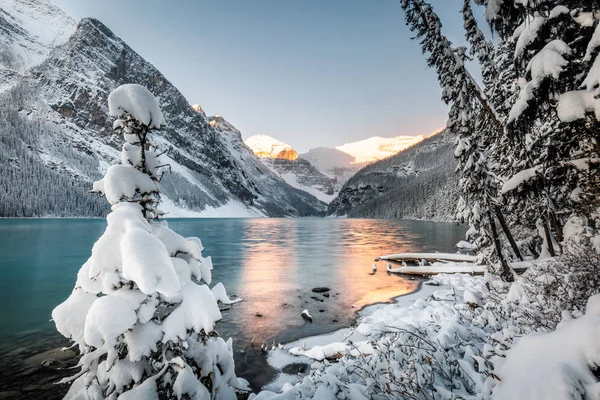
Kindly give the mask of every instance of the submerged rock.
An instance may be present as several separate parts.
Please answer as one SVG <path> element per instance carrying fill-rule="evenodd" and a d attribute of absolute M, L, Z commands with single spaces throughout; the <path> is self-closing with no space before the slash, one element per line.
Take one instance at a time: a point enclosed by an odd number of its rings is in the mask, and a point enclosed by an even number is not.
<path fill-rule="evenodd" d="M 292 375 L 303 374 L 307 373 L 310 370 L 309 365 L 301 363 L 295 363 L 284 366 L 281 370 L 282 373 L 288 374 Z"/>
<path fill-rule="evenodd" d="M 330 291 L 330 288 L 326 287 L 316 287 L 312 289 L 312 292 L 317 293 L 322 293 Z"/>

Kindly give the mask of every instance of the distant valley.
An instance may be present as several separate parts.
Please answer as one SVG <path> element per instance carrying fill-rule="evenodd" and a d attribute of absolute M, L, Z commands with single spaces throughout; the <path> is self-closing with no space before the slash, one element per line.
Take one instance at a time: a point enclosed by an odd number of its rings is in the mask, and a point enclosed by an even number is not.
<path fill-rule="evenodd" d="M 291 185 L 314 195 L 321 200 L 328 202 L 332 201 L 343 186 L 353 175 L 368 164 L 391 156 L 423 140 L 423 136 L 401 136 L 390 138 L 374 137 L 360 141 L 346 144 L 333 148 L 321 147 L 315 148 L 299 155 L 293 147 L 274 138 L 266 135 L 254 135 L 245 140 L 246 145 L 274 172 L 278 174 Z"/>
<path fill-rule="evenodd" d="M 243 140 L 242 133 L 222 116 L 207 116 L 200 105 L 191 105 L 163 75 L 98 20 L 86 18 L 77 23 L 47 0 L 10 0 L 0 20 L 0 90 L 0 168 L 0 217 L 103 216 L 108 210 L 104 200 L 88 193 L 92 185 L 119 156 L 119 143 L 110 133 L 112 121 L 107 112 L 107 97 L 111 90 L 124 83 L 138 83 L 147 87 L 159 100 L 168 125 L 153 139 L 164 152 L 163 161 L 172 171 L 161 181 L 162 209 L 171 217 L 286 217 L 340 215 L 363 217 L 447 219 L 450 212 L 436 203 L 435 187 L 430 180 L 435 176 L 437 188 L 447 185 L 452 176 L 453 160 L 447 153 L 445 144 L 423 164 L 423 159 L 432 143 L 445 142 L 445 134 L 426 139 L 422 136 L 375 137 L 330 148 L 319 147 L 300 154 L 291 146 L 267 135 L 255 135 Z M 423 184 L 429 188 L 427 193 L 417 191 Z M 17 189 L 13 182 L 22 183 Z"/>

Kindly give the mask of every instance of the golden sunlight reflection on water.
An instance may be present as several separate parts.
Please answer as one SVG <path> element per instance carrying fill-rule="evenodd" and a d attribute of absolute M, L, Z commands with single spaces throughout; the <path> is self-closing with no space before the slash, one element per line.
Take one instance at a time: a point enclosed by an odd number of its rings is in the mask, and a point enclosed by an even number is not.
<path fill-rule="evenodd" d="M 418 288 L 418 282 L 387 274 L 383 265 L 377 274 L 371 275 L 373 259 L 384 253 L 420 250 L 420 246 L 415 242 L 419 235 L 408 228 L 387 221 L 365 220 L 322 220 L 318 219 L 292 220 L 256 219 L 247 221 L 241 233 L 243 245 L 240 284 L 237 294 L 245 300 L 233 308 L 241 318 L 236 321 L 242 337 L 257 343 L 289 340 L 323 331 L 326 325 L 330 329 L 347 325 L 352 321 L 355 311 L 368 304 L 388 301 L 394 297 L 412 292 Z M 311 292 L 312 287 L 323 286 L 331 288 L 329 297 Z M 299 316 L 304 309 L 308 309 L 313 318 L 312 324 L 307 322 Z"/>

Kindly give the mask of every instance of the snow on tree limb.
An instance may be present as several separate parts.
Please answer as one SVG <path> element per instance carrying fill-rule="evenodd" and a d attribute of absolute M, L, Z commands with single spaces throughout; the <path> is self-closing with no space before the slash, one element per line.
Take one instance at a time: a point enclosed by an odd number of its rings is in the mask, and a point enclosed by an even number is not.
<path fill-rule="evenodd" d="M 197 238 L 186 239 L 170 230 L 166 221 L 158 222 L 159 180 L 160 161 L 148 136 L 148 131 L 165 125 L 158 103 L 152 94 L 139 85 L 123 85 L 112 92 L 109 98 L 111 114 L 120 117 L 113 125 L 115 133 L 124 134 L 125 142 L 121 154 L 121 164 L 109 167 L 104 178 L 93 184 L 93 191 L 104 194 L 113 208 L 107 219 L 106 230 L 93 247 L 91 256 L 78 272 L 75 288 L 69 298 L 53 310 L 52 316 L 60 333 L 76 342 L 82 353 L 80 362 L 81 372 L 65 381 L 73 381 L 68 398 L 194 398 L 198 396 L 217 398 L 235 398 L 235 390 L 248 390 L 247 383 L 235 376 L 232 348 L 214 332 L 215 323 L 222 318 L 215 296 L 208 286 L 211 280 L 212 263 L 210 257 L 202 257 L 202 242 Z M 224 287 L 218 285 L 216 291 L 225 293 Z M 211 383 L 207 388 L 204 384 L 210 378 Z"/>
<path fill-rule="evenodd" d="M 157 99 L 143 86 L 136 84 L 126 84 L 120 86 L 111 92 L 108 99 L 109 105 L 109 115 L 119 117 L 129 114 L 135 119 L 145 126 L 158 129 L 165 124 Z"/>

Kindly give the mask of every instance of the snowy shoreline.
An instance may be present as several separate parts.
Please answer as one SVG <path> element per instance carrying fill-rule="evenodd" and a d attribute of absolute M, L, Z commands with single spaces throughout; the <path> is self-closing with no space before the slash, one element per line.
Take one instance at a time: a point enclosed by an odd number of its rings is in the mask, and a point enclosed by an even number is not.
<path fill-rule="evenodd" d="M 383 300 L 361 306 L 353 314 L 353 326 L 342 328 L 316 335 L 307 336 L 281 345 L 276 349 L 269 351 L 267 355 L 267 362 L 276 372 L 274 378 L 262 387 L 260 391 L 275 392 L 281 392 L 293 385 L 302 382 L 302 373 L 297 370 L 309 371 L 313 363 L 322 361 L 337 354 L 339 350 L 343 348 L 340 344 L 350 340 L 354 342 L 366 342 L 368 338 L 355 329 L 367 318 L 377 312 L 384 312 L 388 307 L 401 308 L 407 308 L 417 300 L 429 297 L 438 290 L 450 287 L 450 285 L 442 285 L 430 284 L 434 279 L 421 279 L 415 290 L 407 294 L 402 294 Z M 299 348 L 310 348 L 314 352 L 306 354 L 298 351 Z M 292 365 L 296 367 L 290 370 L 297 372 L 292 374 L 284 372 Z M 321 353 L 322 357 L 313 358 L 316 352 Z M 306 368 L 298 368 L 302 363 Z"/>

